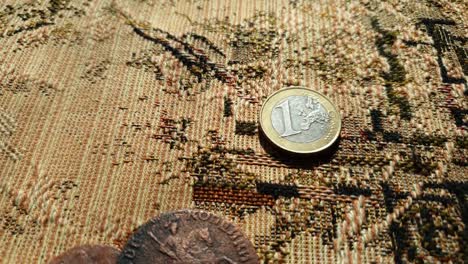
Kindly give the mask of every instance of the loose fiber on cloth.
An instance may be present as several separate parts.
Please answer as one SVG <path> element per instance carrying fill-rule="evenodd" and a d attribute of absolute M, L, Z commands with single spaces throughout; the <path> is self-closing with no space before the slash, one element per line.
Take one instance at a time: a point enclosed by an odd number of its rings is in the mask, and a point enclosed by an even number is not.
<path fill-rule="evenodd" d="M 45 263 L 52 257 L 74 246 L 86 244 L 104 244 L 122 248 L 134 229 L 158 214 L 182 208 L 203 209 L 227 218 L 239 225 L 254 245 L 263 263 L 466 263 L 468 256 L 467 84 L 468 66 L 468 40 L 467 1 L 421 0 L 394 1 L 208 0 L 22 1 L 2 0 L 0 6 L 0 263 Z M 280 88 L 293 85 L 307 86 L 328 96 L 340 109 L 343 125 L 340 142 L 330 156 L 297 163 L 294 156 L 277 155 L 258 134 L 258 114 L 266 97 Z"/>

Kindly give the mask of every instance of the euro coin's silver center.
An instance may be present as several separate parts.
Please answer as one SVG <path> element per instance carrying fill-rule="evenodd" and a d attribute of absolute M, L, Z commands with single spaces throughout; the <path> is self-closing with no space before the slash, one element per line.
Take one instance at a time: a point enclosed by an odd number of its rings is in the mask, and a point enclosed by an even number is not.
<path fill-rule="evenodd" d="M 330 114 L 319 101 L 318 99 L 313 96 L 309 96 L 303 95 L 299 96 L 293 95 L 277 103 L 274 107 L 271 116 L 272 125 L 275 130 L 281 137 L 293 142 L 300 143 L 306 143 L 315 141 L 323 137 L 327 132 L 329 130 L 331 117 Z"/>

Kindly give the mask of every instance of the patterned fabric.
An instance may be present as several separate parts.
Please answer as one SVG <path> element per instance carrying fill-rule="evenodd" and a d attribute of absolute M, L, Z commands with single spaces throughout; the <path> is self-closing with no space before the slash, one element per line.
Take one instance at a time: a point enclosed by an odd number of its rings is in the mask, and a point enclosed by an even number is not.
<path fill-rule="evenodd" d="M 263 263 L 466 263 L 468 256 L 467 89 L 468 62 L 468 6 L 464 0 L 394 0 L 390 1 L 300 0 L 259 1 L 249 0 L 126 0 L 104 1 L 36 0 L 26 1 L 2 0 L 0 6 L 0 254 L 2 263 L 42 263 L 71 247 L 84 244 L 106 244 L 121 248 L 135 228 L 160 213 L 183 208 L 203 209 L 235 221 L 252 241 Z M 258 134 L 258 114 L 265 98 L 282 87 L 293 85 L 308 86 L 328 96 L 341 111 L 343 127 L 340 142 L 331 155 L 304 159 L 277 153 Z"/>

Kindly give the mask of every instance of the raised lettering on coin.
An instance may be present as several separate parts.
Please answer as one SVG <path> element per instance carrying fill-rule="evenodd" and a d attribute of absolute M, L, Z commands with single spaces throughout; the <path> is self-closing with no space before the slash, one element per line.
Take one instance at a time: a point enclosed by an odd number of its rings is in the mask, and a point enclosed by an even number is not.
<path fill-rule="evenodd" d="M 192 263 L 198 264 L 207 263 L 213 263 L 248 264 L 259 263 L 258 257 L 250 241 L 243 235 L 239 229 L 232 224 L 208 212 L 200 211 L 183 210 L 170 213 L 159 216 L 158 221 L 151 220 L 139 228 L 133 235 L 125 247 L 126 250 L 129 246 L 134 252 L 131 257 L 123 253 L 119 258 L 118 263 L 132 263 L 136 264 L 157 263 L 179 264 Z M 132 241 L 138 241 L 141 246 L 137 248 L 134 247 Z"/>

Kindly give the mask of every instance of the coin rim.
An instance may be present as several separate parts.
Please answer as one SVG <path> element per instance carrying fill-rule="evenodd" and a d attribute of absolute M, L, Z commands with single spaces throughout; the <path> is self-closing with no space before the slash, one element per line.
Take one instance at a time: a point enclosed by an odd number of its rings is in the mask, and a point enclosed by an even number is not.
<path fill-rule="evenodd" d="M 87 253 L 88 253 L 92 250 L 96 250 L 97 252 L 100 250 L 108 250 L 113 253 L 115 258 L 113 258 L 117 261 L 121 253 L 121 250 L 120 250 L 114 246 L 110 245 L 100 244 L 86 244 L 82 245 L 79 245 L 69 248 L 65 251 L 61 252 L 60 254 L 53 257 L 47 261 L 48 264 L 57 263 L 62 263 L 64 258 L 74 255 L 71 253 L 76 253 L 81 250 Z"/>
<path fill-rule="evenodd" d="M 338 138 L 340 134 L 341 130 L 341 114 L 336 106 L 328 97 L 323 94 L 319 92 L 306 87 L 300 86 L 291 86 L 287 87 L 284 87 L 270 95 L 264 102 L 261 109 L 259 120 L 260 126 L 263 132 L 269 140 L 277 146 L 284 150 L 294 153 L 303 154 L 310 154 L 319 152 L 331 146 Z M 265 117 L 266 113 L 264 112 L 267 105 L 269 105 L 269 101 L 273 98 L 280 93 L 286 92 L 293 89 L 304 90 L 309 93 L 316 94 L 325 99 L 325 101 L 329 103 L 332 109 L 325 108 L 329 111 L 331 110 L 335 112 L 337 116 L 336 129 L 335 135 L 333 137 L 329 142 L 318 148 L 314 148 L 314 145 L 317 145 L 319 139 L 308 143 L 301 143 L 293 142 L 288 140 L 288 144 L 295 145 L 309 145 L 308 149 L 312 150 L 299 150 L 286 146 L 277 141 L 283 141 L 288 139 L 283 139 L 276 135 L 278 132 L 267 133 L 267 130 L 269 130 L 264 123 L 272 123 L 271 118 Z M 275 140 L 275 136 L 280 140 Z M 271 128 L 272 128 L 272 124 L 270 124 Z"/>

